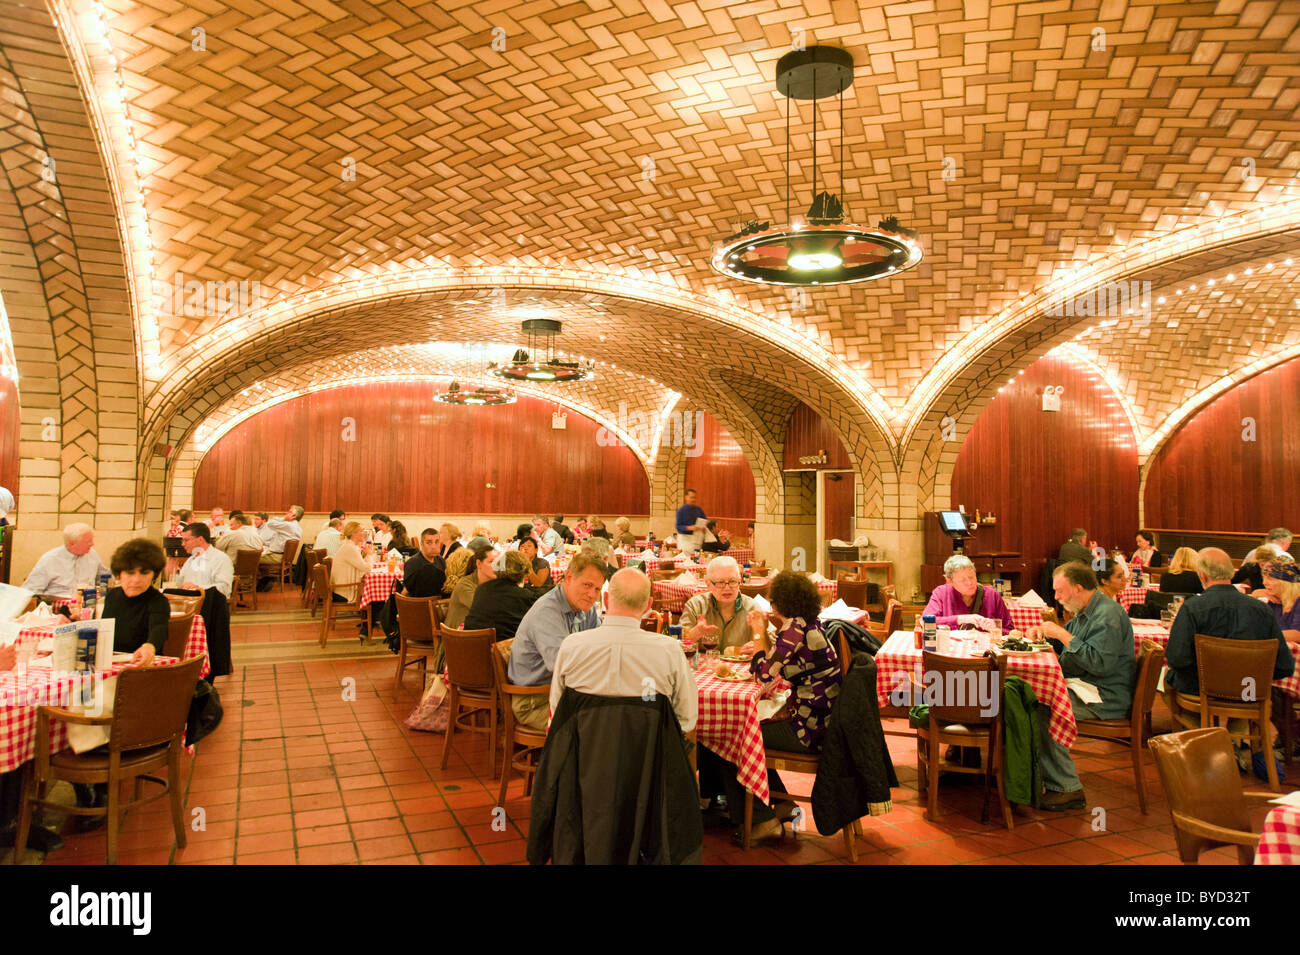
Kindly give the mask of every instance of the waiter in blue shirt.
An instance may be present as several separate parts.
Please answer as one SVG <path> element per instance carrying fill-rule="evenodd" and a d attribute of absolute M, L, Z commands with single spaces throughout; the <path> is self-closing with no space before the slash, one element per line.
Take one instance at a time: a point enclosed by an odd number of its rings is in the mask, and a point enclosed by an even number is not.
<path fill-rule="evenodd" d="M 705 513 L 696 503 L 696 490 L 687 488 L 684 497 L 684 504 L 677 509 L 675 521 L 678 548 L 681 552 L 686 553 L 701 549 L 703 538 L 703 525 L 707 520 Z"/>

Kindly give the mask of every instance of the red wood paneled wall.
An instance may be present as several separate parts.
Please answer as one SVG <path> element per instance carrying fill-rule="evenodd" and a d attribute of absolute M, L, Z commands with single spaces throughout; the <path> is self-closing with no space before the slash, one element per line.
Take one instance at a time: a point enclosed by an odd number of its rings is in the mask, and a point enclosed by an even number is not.
<path fill-rule="evenodd" d="M 837 539 L 852 541 L 856 535 L 854 529 L 855 475 L 851 472 L 825 476 L 824 513 L 823 531 L 827 540 Z"/>
<path fill-rule="evenodd" d="M 755 483 L 750 465 L 738 443 L 712 416 L 705 413 L 702 418 L 695 449 L 701 453 L 686 458 L 685 487 L 697 490 L 697 503 L 711 519 L 718 520 L 721 527 L 738 536 L 746 536 L 748 522 L 755 520 Z M 681 504 L 679 500 L 670 504 Z"/>
<path fill-rule="evenodd" d="M 994 511 L 999 524 L 979 531 L 973 552 L 1016 551 L 1037 562 L 1055 555 L 1074 527 L 1084 527 L 1099 544 L 1132 550 L 1137 521 L 1137 455 L 1132 429 L 1109 388 L 1092 372 L 1072 362 L 1048 356 L 1033 364 L 984 409 L 963 443 L 952 479 L 951 506 L 965 505 L 967 513 Z M 1040 392 L 1044 386 L 1064 386 L 1060 412 L 1042 412 Z M 1036 587 L 1039 564 L 1034 564 L 1032 582 Z"/>
<path fill-rule="evenodd" d="M 18 390 L 15 382 L 7 376 L 0 376 L 0 485 L 8 489 L 17 496 L 18 486 L 20 451 L 19 443 L 21 434 Z"/>
<path fill-rule="evenodd" d="M 1151 463 L 1145 489 L 1145 522 L 1151 527 L 1221 531 L 1260 532 L 1282 525 L 1300 532 L 1300 359 L 1295 359 L 1250 379 L 1223 394 L 1192 417 L 1171 437 Z"/>
<path fill-rule="evenodd" d="M 524 396 L 510 406 L 474 408 L 434 402 L 440 384 L 398 381 L 328 390 L 286 401 L 250 418 L 222 437 L 202 461 L 196 475 L 193 506 L 200 511 L 216 506 L 275 510 L 300 502 L 311 512 L 342 508 L 352 513 L 380 511 L 449 514 L 588 513 L 649 514 L 649 479 L 637 458 L 625 446 L 600 446 L 595 421 L 569 411 L 566 430 L 551 430 L 552 403 Z"/>
<path fill-rule="evenodd" d="M 788 424 L 785 438 L 783 468 L 789 470 L 816 468 L 823 469 L 829 468 L 836 469 L 852 467 L 849 455 L 830 424 L 812 409 L 800 402 L 791 414 Z M 816 455 L 822 450 L 826 450 L 827 463 L 814 465 L 799 463 L 799 457 Z"/>

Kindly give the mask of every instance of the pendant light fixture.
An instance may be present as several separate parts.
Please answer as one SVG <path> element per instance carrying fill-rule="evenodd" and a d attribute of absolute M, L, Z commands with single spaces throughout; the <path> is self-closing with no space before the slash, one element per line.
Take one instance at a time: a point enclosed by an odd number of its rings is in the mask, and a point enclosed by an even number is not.
<path fill-rule="evenodd" d="M 847 223 L 842 198 L 844 182 L 843 92 L 853 83 L 853 58 L 846 50 L 817 46 L 788 53 L 777 62 L 776 88 L 786 99 L 785 227 L 771 228 L 769 223 L 749 222 L 741 231 L 717 243 L 711 265 L 717 271 L 740 280 L 782 286 L 824 286 L 855 283 L 882 278 L 916 266 L 923 254 L 915 232 L 901 227 L 892 215 L 872 227 Z M 804 216 L 790 217 L 790 100 L 813 100 L 812 202 Z M 818 188 L 817 101 L 837 95 L 839 104 L 839 195 Z M 819 167 L 823 174 L 830 162 Z"/>
<path fill-rule="evenodd" d="M 477 406 L 493 406 L 515 403 L 516 395 L 512 388 L 488 384 L 485 352 L 480 355 L 479 370 L 477 376 L 478 380 L 463 386 L 459 381 L 453 380 L 448 386 L 446 391 L 434 396 L 437 401 L 454 405 Z"/>
<path fill-rule="evenodd" d="M 527 349 L 517 349 L 510 362 L 503 365 L 489 364 L 488 369 L 492 375 L 507 380 L 541 382 L 566 382 L 582 380 L 592 376 L 594 364 L 560 360 L 555 355 L 555 339 L 561 330 L 563 323 L 554 319 L 535 318 L 522 321 L 521 327 L 528 343 Z"/>

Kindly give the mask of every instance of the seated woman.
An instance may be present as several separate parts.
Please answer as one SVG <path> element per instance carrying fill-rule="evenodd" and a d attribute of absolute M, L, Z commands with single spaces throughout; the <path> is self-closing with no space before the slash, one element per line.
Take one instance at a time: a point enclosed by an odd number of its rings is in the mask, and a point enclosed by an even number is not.
<path fill-rule="evenodd" d="M 1263 544 L 1256 548 L 1241 565 L 1231 579 L 1232 584 L 1237 585 L 1239 589 L 1248 594 L 1265 589 L 1263 573 L 1263 568 L 1281 553 L 1271 544 Z"/>
<path fill-rule="evenodd" d="M 537 541 L 529 536 L 519 542 L 518 552 L 527 562 L 528 569 L 527 574 L 529 584 L 534 587 L 549 589 L 553 584 L 550 564 L 547 560 L 539 556 L 537 552 Z"/>
<path fill-rule="evenodd" d="M 988 630 L 999 624 L 1005 634 L 1014 629 L 1014 623 L 1001 595 L 991 587 L 979 584 L 973 562 L 966 555 L 955 554 L 945 562 L 943 570 L 946 582 L 934 590 L 921 615 L 935 614 L 937 624 L 952 627 L 971 625 Z"/>
<path fill-rule="evenodd" d="M 331 574 L 332 600 L 337 603 L 346 603 L 357 600 L 361 580 L 369 570 L 369 556 L 374 548 L 367 541 L 367 531 L 358 521 L 351 521 L 346 524 L 343 531 L 344 539 L 334 554 Z"/>
<path fill-rule="evenodd" d="M 445 561 L 446 575 L 443 586 L 443 596 L 450 596 L 455 585 L 465 573 L 472 553 L 468 548 L 461 547 L 451 554 Z"/>
<path fill-rule="evenodd" d="M 1282 559 L 1275 559 L 1264 568 L 1264 588 L 1270 605 L 1288 642 L 1300 642 L 1300 564 Z"/>
<path fill-rule="evenodd" d="M 1131 578 L 1129 570 L 1123 558 L 1117 552 L 1108 558 L 1104 558 L 1094 562 L 1093 567 L 1099 584 L 1098 589 L 1111 599 L 1118 601 L 1120 593 L 1128 586 Z"/>
<path fill-rule="evenodd" d="M 450 628 L 457 629 L 463 624 L 472 604 L 475 591 L 480 584 L 494 578 L 496 574 L 492 564 L 498 553 L 490 548 L 480 548 L 473 550 L 466 548 L 469 554 L 464 571 L 452 586 L 451 594 L 443 622 Z"/>
<path fill-rule="evenodd" d="M 598 518 L 594 518 L 591 527 L 590 536 L 594 538 L 603 538 L 607 540 L 611 539 L 611 535 L 603 521 Z"/>
<path fill-rule="evenodd" d="M 626 517 L 620 517 L 615 521 L 616 533 L 616 545 L 620 546 L 629 551 L 635 550 L 636 546 L 636 537 L 630 530 L 630 520 Z"/>
<path fill-rule="evenodd" d="M 495 547 L 497 539 L 487 522 L 480 521 L 475 524 L 471 538 L 467 546 L 472 550 L 483 546 Z"/>
<path fill-rule="evenodd" d="M 769 684 L 779 675 L 791 684 L 787 718 L 770 720 L 761 724 L 765 750 L 804 753 L 816 752 L 826 731 L 826 722 L 841 688 L 842 673 L 835 647 L 826 639 L 820 619 L 821 601 L 817 586 L 802 574 L 784 571 L 774 577 L 770 590 L 775 639 L 768 638 L 768 615 L 755 609 L 746 616 L 754 639 L 741 649 L 752 655 L 751 671 L 761 684 Z M 725 792 L 731 825 L 743 826 L 745 791 L 737 777 L 737 767 L 701 746 L 698 755 L 702 796 L 714 797 L 720 788 Z M 775 808 L 754 800 L 751 843 L 779 841 L 785 832 L 781 817 L 789 816 L 794 804 L 774 798 L 786 792 L 777 772 L 768 770 L 768 778 Z M 738 831 L 733 838 L 740 845 L 743 836 Z"/>
<path fill-rule="evenodd" d="M 390 526 L 391 539 L 388 545 L 388 551 L 396 551 L 404 560 L 412 556 L 418 551 L 418 547 L 413 544 L 405 527 L 400 521 L 391 521 Z"/>
<path fill-rule="evenodd" d="M 103 618 L 115 620 L 114 635 L 114 652 L 132 653 L 131 666 L 149 666 L 157 654 L 161 654 L 167 639 L 170 616 L 170 603 L 160 590 L 153 587 L 167 562 L 162 549 L 151 540 L 139 538 L 130 540 L 118 547 L 112 556 L 110 568 L 120 584 L 109 590 L 105 598 Z"/>
<path fill-rule="evenodd" d="M 1131 563 L 1136 564 L 1140 563 L 1143 568 L 1161 567 L 1163 563 L 1163 555 L 1154 546 L 1154 538 L 1149 530 L 1139 530 L 1135 537 L 1137 548 L 1132 556 Z"/>
<path fill-rule="evenodd" d="M 1203 586 L 1195 569 L 1196 559 L 1196 551 L 1189 547 L 1180 547 L 1175 552 L 1170 562 L 1168 570 L 1161 576 L 1159 589 L 1161 593 L 1199 594 L 1203 592 Z"/>
<path fill-rule="evenodd" d="M 706 525 L 702 550 L 706 552 L 717 553 L 725 552 L 730 549 L 730 541 L 725 535 L 725 531 L 721 536 L 718 532 L 716 521 L 709 520 Z"/>
<path fill-rule="evenodd" d="M 495 628 L 497 641 L 514 638 L 520 622 L 536 600 L 544 591 L 526 585 L 526 578 L 529 572 L 527 560 L 519 551 L 506 551 L 495 563 L 495 576 L 482 582 L 474 591 L 472 603 L 463 624 L 467 630 Z"/>

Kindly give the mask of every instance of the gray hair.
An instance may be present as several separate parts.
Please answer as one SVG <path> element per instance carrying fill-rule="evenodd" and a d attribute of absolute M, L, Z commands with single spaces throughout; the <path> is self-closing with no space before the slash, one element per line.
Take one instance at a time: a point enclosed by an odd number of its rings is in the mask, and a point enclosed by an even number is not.
<path fill-rule="evenodd" d="M 739 564 L 735 558 L 730 556 L 720 556 L 714 558 L 707 563 L 706 575 L 706 579 L 711 580 L 715 579 L 717 575 L 715 570 L 734 570 L 739 577 L 740 575 L 740 568 Z"/>
<path fill-rule="evenodd" d="M 1267 542 L 1289 540 L 1293 538 L 1292 532 L 1288 529 L 1284 527 L 1275 527 L 1268 532 L 1266 539 Z"/>
<path fill-rule="evenodd" d="M 633 568 L 625 568 L 615 573 L 609 580 L 609 597 L 611 608 L 634 612 L 646 610 L 650 602 L 651 584 L 649 578 L 642 572 Z"/>
<path fill-rule="evenodd" d="M 594 537 L 589 539 L 583 544 L 583 548 L 592 552 L 603 559 L 607 559 L 610 551 L 610 540 L 600 537 Z"/>
<path fill-rule="evenodd" d="M 62 532 L 63 539 L 65 546 L 72 543 L 88 534 L 93 534 L 93 527 L 85 523 L 74 523 L 65 527 Z"/>
<path fill-rule="evenodd" d="M 1197 554 L 1195 565 L 1197 571 L 1210 581 L 1217 581 L 1228 580 L 1234 575 L 1234 568 L 1230 558 L 1224 551 L 1218 548 L 1205 548 Z"/>
<path fill-rule="evenodd" d="M 1083 541 L 1087 533 L 1085 528 L 1076 528 L 1072 531 L 1071 540 L 1081 542 Z"/>
<path fill-rule="evenodd" d="M 962 554 L 955 554 L 946 560 L 943 566 L 943 573 L 945 577 L 950 579 L 954 574 L 961 570 L 968 569 L 974 569 L 974 565 L 970 558 Z"/>

